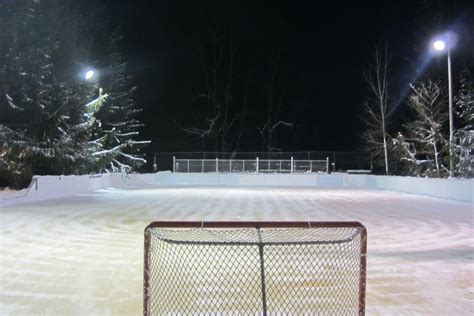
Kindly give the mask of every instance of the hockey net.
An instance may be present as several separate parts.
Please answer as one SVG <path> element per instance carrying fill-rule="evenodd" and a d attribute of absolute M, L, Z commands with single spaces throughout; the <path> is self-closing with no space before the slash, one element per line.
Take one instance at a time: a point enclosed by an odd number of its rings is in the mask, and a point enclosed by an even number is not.
<path fill-rule="evenodd" d="M 153 222 L 145 230 L 144 315 L 171 314 L 328 314 L 363 315 L 365 311 L 366 243 L 366 228 L 357 222 Z"/>

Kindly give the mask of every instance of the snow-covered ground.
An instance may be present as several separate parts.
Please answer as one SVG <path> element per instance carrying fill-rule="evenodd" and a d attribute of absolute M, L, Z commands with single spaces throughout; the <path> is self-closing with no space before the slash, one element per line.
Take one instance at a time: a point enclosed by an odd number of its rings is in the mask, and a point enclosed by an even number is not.
<path fill-rule="evenodd" d="M 28 189 L 17 190 L 11 189 L 8 187 L 4 188 L 0 188 L 0 201 L 9 199 L 19 198 L 24 196 L 27 195 Z"/>
<path fill-rule="evenodd" d="M 433 314 L 470 315 L 474 314 L 474 212 L 471 204 L 422 196 L 375 190 L 308 188 L 241 188 L 179 187 L 181 188 L 117 189 L 100 190 L 94 193 L 62 199 L 1 207 L 0 216 L 0 315 L 52 314 L 57 315 L 104 315 L 109 314 L 138 315 L 142 313 L 143 229 L 152 220 L 356 220 L 365 224 L 368 230 L 367 315 Z"/>

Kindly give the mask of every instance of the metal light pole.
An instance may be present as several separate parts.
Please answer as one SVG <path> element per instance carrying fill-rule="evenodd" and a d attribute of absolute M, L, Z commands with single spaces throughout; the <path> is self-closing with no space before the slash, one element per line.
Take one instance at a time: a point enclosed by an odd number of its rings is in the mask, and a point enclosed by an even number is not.
<path fill-rule="evenodd" d="M 448 75 L 448 91 L 449 113 L 449 146 L 450 166 L 449 177 L 453 177 L 454 164 L 453 145 L 453 106 L 452 87 L 451 54 L 451 44 L 448 39 L 447 43 L 443 40 L 436 40 L 433 44 L 434 49 L 441 52 L 442 51 L 447 50 Z"/>
<path fill-rule="evenodd" d="M 450 48 L 448 47 L 447 57 L 448 67 L 448 81 L 449 115 L 449 144 L 450 166 L 450 171 L 449 173 L 450 177 L 453 177 L 453 173 L 454 167 L 453 158 L 453 107 L 452 86 L 451 64 L 450 49 Z"/>

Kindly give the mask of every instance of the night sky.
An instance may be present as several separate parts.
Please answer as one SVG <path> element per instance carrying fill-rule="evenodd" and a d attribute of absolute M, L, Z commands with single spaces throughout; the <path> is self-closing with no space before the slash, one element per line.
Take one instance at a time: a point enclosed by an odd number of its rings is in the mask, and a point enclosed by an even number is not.
<path fill-rule="evenodd" d="M 153 141 L 151 152 L 205 150 L 204 145 L 189 137 L 180 127 L 195 124 L 202 112 L 196 97 L 204 91 L 201 53 L 212 31 L 235 36 L 236 44 L 234 80 L 236 88 L 234 94 L 242 94 L 244 84 L 248 89 L 248 105 L 253 117 L 246 123 L 248 132 L 241 146 L 241 150 L 259 150 L 261 141 L 255 130 L 265 112 L 264 98 L 262 94 L 263 80 L 268 62 L 275 51 L 279 52 L 280 88 L 285 108 L 282 113 L 282 119 L 293 122 L 295 128 L 279 131 L 279 144 L 285 151 L 308 150 L 327 150 L 348 151 L 360 149 L 359 135 L 363 127 L 359 118 L 362 106 L 368 94 L 362 73 L 370 59 L 375 44 L 387 44 L 392 54 L 393 98 L 399 100 L 409 83 L 413 80 L 431 36 L 443 28 L 465 20 L 469 12 L 469 1 L 385 1 L 345 4 L 341 2 L 291 1 L 110 1 L 107 10 L 125 38 L 122 48 L 139 90 L 137 101 L 144 110 L 141 119 L 146 125 L 142 137 Z M 430 68 L 444 69 L 443 60 L 437 59 L 428 64 Z M 395 120 L 403 120 L 403 103 L 394 113 Z M 426 7 L 432 8 L 437 15 L 432 17 Z M 438 29 L 428 29 L 428 25 L 435 25 Z"/>

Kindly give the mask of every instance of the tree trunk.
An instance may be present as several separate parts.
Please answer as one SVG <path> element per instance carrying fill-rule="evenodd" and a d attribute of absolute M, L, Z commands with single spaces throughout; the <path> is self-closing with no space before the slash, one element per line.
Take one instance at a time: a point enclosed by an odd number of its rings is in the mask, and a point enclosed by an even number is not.
<path fill-rule="evenodd" d="M 385 171 L 386 175 L 389 175 L 388 160 L 388 154 L 386 136 L 385 117 L 385 113 L 383 104 L 383 100 L 382 99 L 380 103 L 381 109 L 382 129 L 383 141 L 384 151 Z"/>
<path fill-rule="evenodd" d="M 436 137 L 432 128 L 433 136 L 433 146 L 434 152 L 435 164 L 437 172 L 438 177 L 440 177 L 440 170 L 438 160 L 438 152 L 436 144 Z"/>

